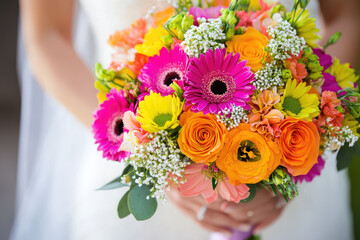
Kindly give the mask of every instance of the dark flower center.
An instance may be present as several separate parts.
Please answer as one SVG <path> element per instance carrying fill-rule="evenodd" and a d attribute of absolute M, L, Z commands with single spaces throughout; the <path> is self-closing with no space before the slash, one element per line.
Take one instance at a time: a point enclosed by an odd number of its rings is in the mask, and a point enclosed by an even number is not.
<path fill-rule="evenodd" d="M 212 93 L 216 95 L 222 95 L 226 93 L 227 91 L 227 84 L 224 82 L 220 80 L 216 80 L 211 84 L 210 88 Z"/>
<path fill-rule="evenodd" d="M 174 80 L 179 80 L 181 79 L 180 75 L 176 72 L 171 72 L 167 73 L 167 74 L 164 79 L 164 83 L 166 86 L 170 86 Z"/>
<path fill-rule="evenodd" d="M 244 141 L 242 141 L 238 149 L 237 156 L 239 161 L 250 162 L 255 162 L 260 160 L 261 158 L 261 154 L 256 145 L 252 142 L 248 140 Z"/>
<path fill-rule="evenodd" d="M 122 119 L 120 119 L 116 121 L 114 128 L 114 132 L 116 136 L 120 136 L 123 132 L 123 129 L 124 125 Z"/>

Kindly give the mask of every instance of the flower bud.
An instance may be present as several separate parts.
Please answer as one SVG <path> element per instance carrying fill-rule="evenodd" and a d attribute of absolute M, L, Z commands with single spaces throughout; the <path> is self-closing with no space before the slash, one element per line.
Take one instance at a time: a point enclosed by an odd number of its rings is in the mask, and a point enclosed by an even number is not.
<path fill-rule="evenodd" d="M 287 69 L 283 69 L 282 72 L 282 78 L 285 80 L 292 79 L 292 75 L 291 70 Z"/>
<path fill-rule="evenodd" d="M 312 73 L 309 75 L 310 79 L 315 80 L 322 78 L 323 78 L 322 72 L 314 72 L 316 73 Z"/>
<path fill-rule="evenodd" d="M 310 63 L 309 61 L 308 68 L 309 68 L 311 72 L 316 73 L 316 72 L 320 72 L 324 69 L 323 68 L 318 61 L 311 61 Z"/>
<path fill-rule="evenodd" d="M 161 39 L 163 43 L 164 43 L 166 47 L 171 47 L 172 43 L 173 43 L 173 39 L 172 36 L 168 35 L 164 35 L 166 36 L 162 36 Z"/>
<path fill-rule="evenodd" d="M 109 70 L 104 69 L 100 63 L 97 63 L 95 67 L 95 73 L 96 79 L 106 81 L 110 81 L 114 79 L 116 74 L 115 75 L 115 71 L 111 69 Z"/>

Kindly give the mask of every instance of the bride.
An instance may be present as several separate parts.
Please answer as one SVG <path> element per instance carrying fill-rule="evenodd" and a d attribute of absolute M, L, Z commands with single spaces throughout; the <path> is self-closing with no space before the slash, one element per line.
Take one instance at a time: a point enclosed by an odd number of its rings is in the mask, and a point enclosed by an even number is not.
<path fill-rule="evenodd" d="M 21 0 L 21 24 L 25 48 L 19 43 L 19 60 L 22 96 L 22 112 L 18 175 L 18 190 L 17 213 L 10 240 L 75 239 L 209 239 L 208 230 L 226 232 L 227 227 L 247 230 L 252 223 L 259 226 L 257 230 L 269 225 L 263 232 L 264 239 L 315 239 L 352 239 L 346 172 L 336 173 L 333 156 L 330 156 L 322 177 L 317 179 L 311 184 L 305 185 L 301 195 L 293 201 L 282 212 L 282 207 L 278 208 L 278 199 L 265 193 L 250 205 L 241 204 L 222 210 L 219 202 L 209 207 L 202 221 L 196 219 L 197 213 L 203 204 L 199 199 L 184 198 L 175 192 L 170 194 L 171 203 L 160 206 L 158 211 L 152 219 L 144 222 L 137 222 L 131 217 L 121 220 L 117 217 L 116 206 L 124 192 L 120 190 L 103 192 L 95 191 L 98 187 L 118 176 L 121 170 L 118 163 L 104 160 L 98 154 L 88 127 L 92 121 L 92 113 L 97 106 L 96 92 L 93 86 L 93 76 L 90 70 L 97 60 L 107 66 L 111 52 L 106 43 L 108 36 L 116 30 L 126 28 L 136 19 L 145 15 L 152 6 L 159 5 L 161 1 L 149 0 L 82 0 L 77 4 L 72 0 Z M 354 41 L 354 35 L 347 29 L 336 27 L 336 23 L 341 22 L 341 26 L 353 27 L 356 22 L 343 16 L 353 11 L 356 0 L 343 0 L 342 5 L 346 12 L 336 16 L 331 16 L 338 5 L 335 0 L 327 0 L 327 10 L 324 14 L 326 35 L 330 35 L 339 29 L 343 30 L 343 42 L 339 46 L 347 46 L 347 41 Z M 356 56 L 348 49 L 332 49 L 333 53 L 344 61 L 355 62 Z M 316 4 L 311 8 L 316 12 Z M 197 226 L 191 218 L 199 223 Z"/>

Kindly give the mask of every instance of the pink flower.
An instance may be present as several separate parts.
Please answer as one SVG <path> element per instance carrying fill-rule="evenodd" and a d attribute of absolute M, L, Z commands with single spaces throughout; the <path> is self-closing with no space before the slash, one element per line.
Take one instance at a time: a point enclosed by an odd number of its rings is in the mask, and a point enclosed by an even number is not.
<path fill-rule="evenodd" d="M 184 81 L 186 72 L 188 65 L 188 58 L 185 52 L 181 49 L 180 45 L 176 45 L 173 49 L 169 50 L 164 47 L 160 51 L 159 55 L 153 56 L 148 59 L 149 62 L 142 67 L 141 73 L 138 77 L 141 82 L 148 88 L 148 92 L 152 91 L 156 93 L 159 93 L 163 96 L 169 95 L 174 91 L 170 85 L 175 80 L 180 81 Z"/>
<path fill-rule="evenodd" d="M 125 128 L 134 133 L 135 136 L 139 139 L 139 143 L 141 144 L 144 143 L 149 142 L 148 135 L 148 134 L 150 134 L 143 129 L 142 130 L 140 122 L 137 120 L 135 115 L 133 111 L 128 111 L 124 113 L 123 121 L 124 125 L 124 129 Z"/>
<path fill-rule="evenodd" d="M 220 111 L 226 108 L 230 109 L 232 104 L 249 110 L 250 108 L 248 104 L 255 88 L 251 83 L 254 79 L 254 74 L 250 71 L 250 67 L 246 67 L 246 61 L 239 62 L 240 55 L 238 53 L 234 55 L 232 53 L 226 54 L 226 49 L 217 49 L 214 51 L 210 49 L 205 55 L 201 54 L 199 58 L 193 58 L 186 75 L 184 96 L 186 100 L 185 106 L 191 106 L 191 110 L 195 112 L 203 111 L 204 115 L 210 112 L 216 114 Z"/>
<path fill-rule="evenodd" d="M 320 155 L 318 158 L 318 163 L 315 164 L 306 175 L 302 175 L 294 177 L 294 180 L 296 184 L 300 182 L 301 184 L 304 180 L 307 182 L 312 182 L 313 180 L 316 176 L 320 176 L 325 164 L 325 162 Z"/>
<path fill-rule="evenodd" d="M 107 100 L 102 103 L 99 108 L 94 114 L 95 121 L 92 126 L 94 137 L 96 141 L 95 143 L 99 144 L 98 150 L 103 152 L 103 157 L 109 159 L 109 160 L 120 161 L 129 155 L 129 153 L 124 151 L 119 150 L 120 147 L 124 139 L 124 132 L 128 131 L 124 126 L 123 118 L 125 112 L 129 111 L 133 111 L 133 105 L 128 103 L 124 95 L 123 90 L 117 91 L 114 87 L 107 95 Z"/>
<path fill-rule="evenodd" d="M 188 197 L 200 195 L 201 194 L 206 200 L 209 203 L 217 199 L 219 193 L 224 200 L 231 201 L 238 203 L 241 200 L 248 198 L 250 194 L 249 192 L 249 188 L 246 184 L 242 184 L 238 186 L 232 185 L 227 179 L 218 182 L 215 190 L 213 190 L 212 184 L 212 180 L 206 177 L 202 172 L 202 171 L 206 165 L 201 163 L 193 163 L 195 164 L 188 165 L 185 169 L 185 176 L 186 182 L 179 186 L 179 190 L 184 194 L 183 195 Z"/>
<path fill-rule="evenodd" d="M 203 8 L 199 7 L 191 7 L 188 14 L 193 15 L 194 19 L 194 25 L 198 26 L 199 25 L 197 19 L 200 18 L 211 19 L 219 17 L 221 14 L 220 10 L 224 7 L 220 6 L 216 6 L 218 7 Z"/>

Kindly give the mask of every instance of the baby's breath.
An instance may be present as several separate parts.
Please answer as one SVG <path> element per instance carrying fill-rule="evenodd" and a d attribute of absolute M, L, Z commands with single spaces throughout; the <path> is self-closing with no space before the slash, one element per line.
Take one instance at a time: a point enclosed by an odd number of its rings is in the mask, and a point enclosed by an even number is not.
<path fill-rule="evenodd" d="M 138 146 L 126 160 L 130 164 L 134 167 L 135 173 L 132 177 L 139 186 L 144 184 L 153 186 L 151 190 L 152 192 L 151 197 L 155 197 L 163 199 L 165 198 L 165 194 L 164 189 L 169 187 L 170 182 L 177 184 L 181 181 L 184 181 L 183 176 L 184 170 L 187 165 L 189 165 L 189 161 L 182 155 L 176 141 L 170 139 L 167 131 L 161 131 L 148 137 L 152 139 L 149 143 Z"/>
<path fill-rule="evenodd" d="M 184 48 L 185 52 L 191 57 L 199 57 L 200 54 L 205 53 L 210 49 L 214 50 L 217 48 L 225 48 L 224 42 L 226 38 L 225 33 L 223 32 L 221 19 L 217 18 L 218 19 L 210 19 L 206 20 L 205 18 L 198 18 L 199 26 L 193 26 L 186 32 L 184 36 L 185 40 L 181 43 Z"/>
<path fill-rule="evenodd" d="M 338 149 L 346 143 L 348 143 L 350 147 L 353 147 L 356 142 L 360 139 L 356 136 L 355 136 L 351 129 L 347 126 L 339 127 L 333 127 L 331 124 L 325 127 L 328 129 L 327 133 L 325 137 L 326 143 L 325 147 L 331 148 L 331 150 L 336 150 Z"/>
<path fill-rule="evenodd" d="M 282 69 L 277 66 L 275 62 L 271 63 L 267 63 L 263 66 L 261 70 L 257 71 L 255 74 L 255 79 L 257 79 L 251 83 L 256 87 L 256 89 L 262 92 L 263 90 L 268 89 L 272 87 L 279 87 L 284 85 L 282 77 Z"/>
<path fill-rule="evenodd" d="M 275 60 L 285 60 L 290 58 L 290 55 L 299 56 L 301 50 L 303 50 L 306 45 L 306 42 L 303 37 L 297 36 L 297 32 L 291 25 L 288 21 L 284 20 L 280 17 L 278 19 L 278 23 L 275 27 L 269 26 L 268 31 L 269 36 L 273 38 L 268 43 L 267 49 L 269 52 L 271 57 Z"/>
<path fill-rule="evenodd" d="M 226 108 L 218 113 L 216 116 L 217 116 L 217 121 L 224 124 L 227 128 L 229 130 L 230 130 L 237 127 L 241 122 L 247 122 L 248 120 L 246 111 L 241 107 L 239 106 L 235 106 L 233 103 L 231 109 Z"/>

